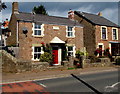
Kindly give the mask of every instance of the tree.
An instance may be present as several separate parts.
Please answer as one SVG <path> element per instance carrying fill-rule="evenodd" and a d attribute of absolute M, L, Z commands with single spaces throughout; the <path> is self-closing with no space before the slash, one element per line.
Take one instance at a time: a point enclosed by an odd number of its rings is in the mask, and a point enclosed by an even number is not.
<path fill-rule="evenodd" d="M 2 6 L 2 9 L 6 9 L 8 7 L 4 4 L 6 3 L 2 3 L 0 6 Z"/>
<path fill-rule="evenodd" d="M 37 7 L 36 6 L 33 8 L 33 12 L 35 12 L 37 14 L 49 15 L 48 14 L 46 11 L 45 7 L 42 5 L 41 5 Z"/>

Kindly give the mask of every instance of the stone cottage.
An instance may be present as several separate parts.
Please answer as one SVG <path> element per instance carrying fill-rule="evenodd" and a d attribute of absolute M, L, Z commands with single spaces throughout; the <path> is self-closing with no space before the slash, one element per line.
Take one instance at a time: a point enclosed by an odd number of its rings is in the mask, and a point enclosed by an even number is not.
<path fill-rule="evenodd" d="M 65 54 L 65 49 L 67 52 L 67 56 L 73 56 L 75 57 L 76 50 L 80 50 L 84 48 L 83 39 L 83 26 L 76 21 L 71 20 L 68 18 L 52 16 L 43 15 L 39 14 L 29 13 L 19 12 L 18 7 L 18 3 L 16 2 L 15 1 L 12 5 L 12 13 L 11 18 L 9 24 L 9 30 L 11 30 L 11 36 L 7 38 L 7 46 L 14 46 L 19 47 L 19 51 L 18 56 L 19 59 L 26 60 L 39 61 L 40 55 L 44 53 L 42 45 L 44 44 L 44 45 L 48 44 L 52 47 L 52 51 L 54 56 L 54 60 L 53 64 L 56 65 L 61 65 L 61 63 L 64 58 Z"/>
<path fill-rule="evenodd" d="M 83 27 L 84 33 L 84 45 L 86 48 L 86 49 L 90 56 L 94 55 L 95 50 L 97 49 L 101 49 L 103 50 L 99 52 L 99 56 L 103 56 L 104 50 L 109 49 L 109 50 L 112 55 L 113 56 L 117 56 L 119 55 L 120 57 L 120 27 L 114 23 L 107 19 L 103 17 L 101 12 L 100 12 L 96 15 L 97 14 L 93 14 L 79 11 L 74 11 L 70 10 L 68 13 L 68 15 L 69 19 L 76 20 L 81 24 L 84 25 L 84 29 Z"/>

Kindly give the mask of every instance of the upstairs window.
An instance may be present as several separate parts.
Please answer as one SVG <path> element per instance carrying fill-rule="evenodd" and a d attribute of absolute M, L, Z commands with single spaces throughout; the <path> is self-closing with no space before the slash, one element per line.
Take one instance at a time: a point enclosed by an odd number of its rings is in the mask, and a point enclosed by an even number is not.
<path fill-rule="evenodd" d="M 42 24 L 38 24 L 34 23 L 33 26 L 33 35 L 36 36 L 42 36 L 43 34 L 42 28 Z"/>
<path fill-rule="evenodd" d="M 118 36 L 117 31 L 117 29 L 112 29 L 112 36 L 113 40 L 117 40 L 118 39 L 117 34 Z"/>
<path fill-rule="evenodd" d="M 107 38 L 107 28 L 103 27 L 102 28 L 102 32 L 101 30 L 102 34 L 102 39 L 106 40 Z"/>
<path fill-rule="evenodd" d="M 67 29 L 67 33 L 66 31 L 67 35 L 65 36 L 70 37 L 75 37 L 74 32 L 75 32 L 73 27 L 68 26 Z"/>
<path fill-rule="evenodd" d="M 41 25 L 39 25 L 35 24 L 34 27 L 34 35 L 41 35 Z"/>

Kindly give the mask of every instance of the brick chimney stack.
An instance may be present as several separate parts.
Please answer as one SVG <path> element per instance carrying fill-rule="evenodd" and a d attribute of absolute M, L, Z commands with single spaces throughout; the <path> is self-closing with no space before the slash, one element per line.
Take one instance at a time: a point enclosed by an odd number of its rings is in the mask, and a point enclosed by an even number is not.
<path fill-rule="evenodd" d="M 18 10 L 18 2 L 13 2 L 12 5 L 12 14 L 18 14 L 19 13 Z"/>
<path fill-rule="evenodd" d="M 74 20 L 74 11 L 71 10 L 71 8 L 69 12 L 68 10 L 68 18 L 72 20 Z"/>
<path fill-rule="evenodd" d="M 100 12 L 99 11 L 98 16 L 102 16 L 102 12 Z"/>

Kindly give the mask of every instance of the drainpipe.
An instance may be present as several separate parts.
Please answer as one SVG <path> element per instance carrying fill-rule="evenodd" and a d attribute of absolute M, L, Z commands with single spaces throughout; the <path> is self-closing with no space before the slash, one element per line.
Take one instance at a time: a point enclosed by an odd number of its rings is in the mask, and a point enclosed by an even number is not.
<path fill-rule="evenodd" d="M 16 38 L 16 42 L 17 48 L 19 46 L 18 35 L 18 30 L 19 22 L 17 22 L 17 31 Z"/>

